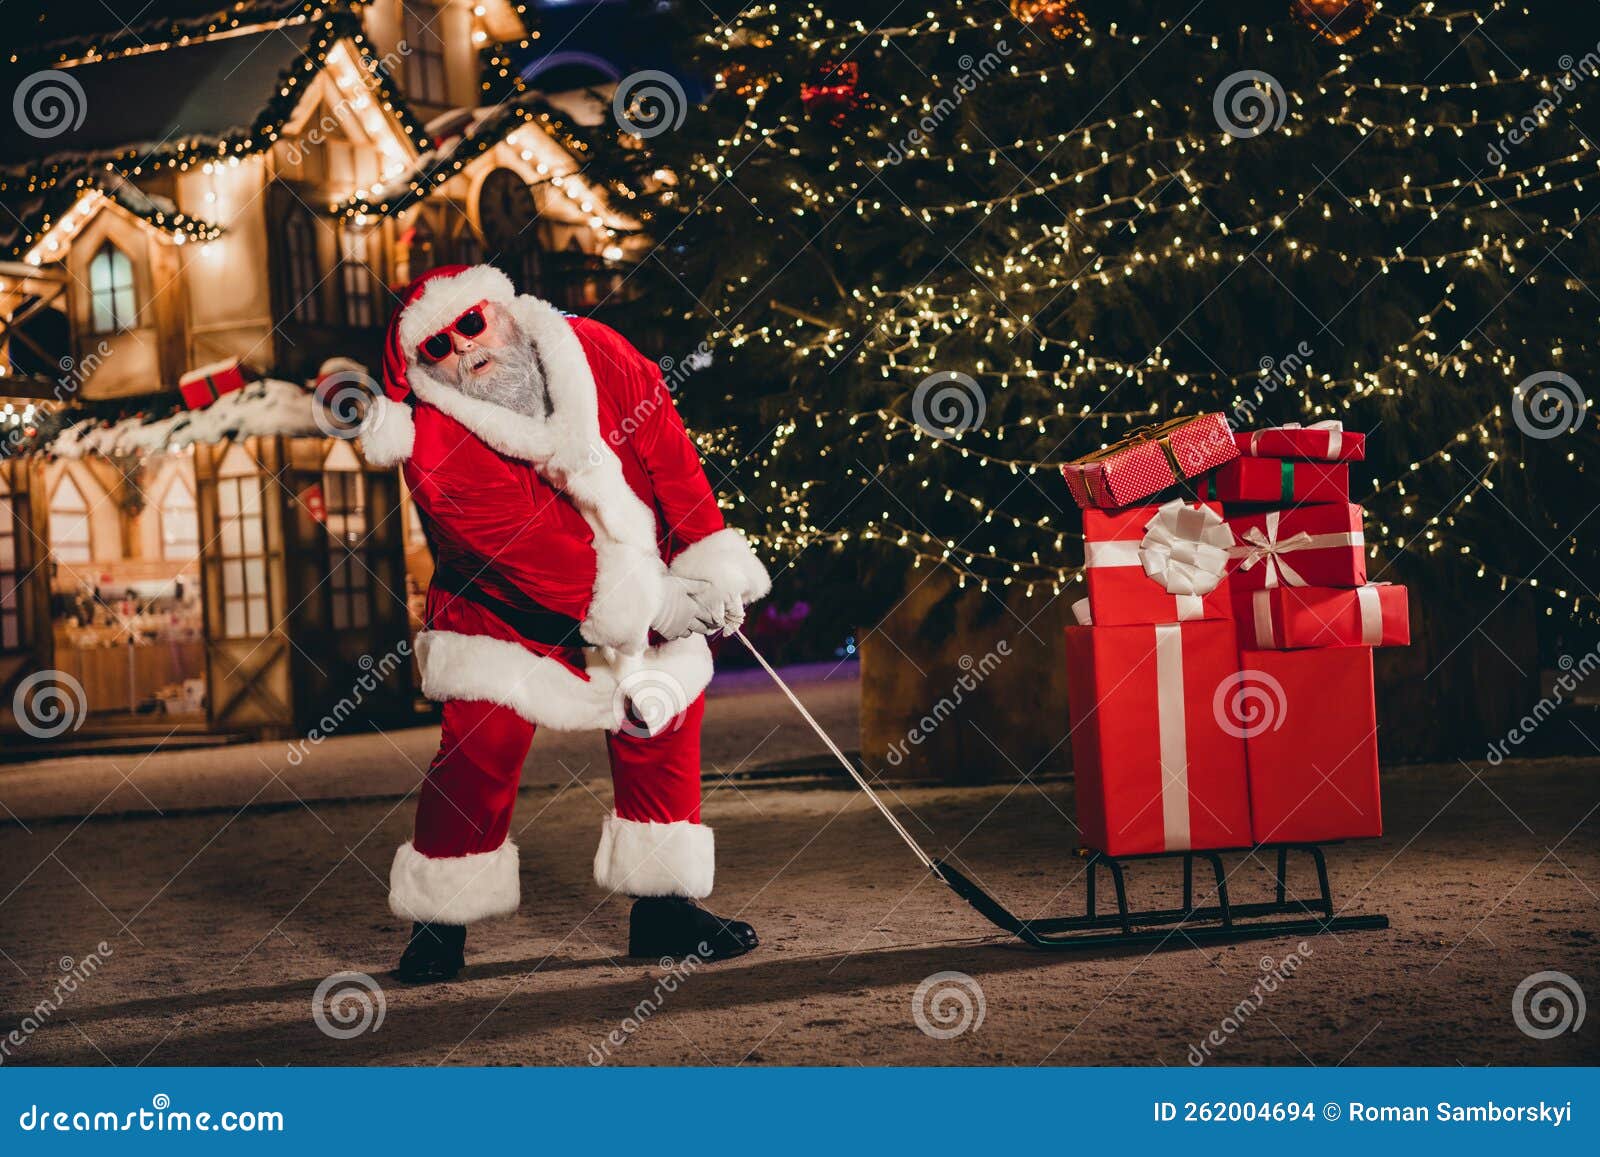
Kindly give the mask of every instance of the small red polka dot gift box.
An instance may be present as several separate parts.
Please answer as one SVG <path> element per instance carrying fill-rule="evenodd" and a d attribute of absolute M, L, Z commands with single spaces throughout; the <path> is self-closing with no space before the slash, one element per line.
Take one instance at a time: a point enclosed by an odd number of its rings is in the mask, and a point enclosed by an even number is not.
<path fill-rule="evenodd" d="M 1189 481 L 1239 456 L 1239 450 L 1224 415 L 1216 412 L 1173 419 L 1137 430 L 1116 443 L 1063 466 L 1061 471 L 1076 503 L 1083 508 L 1113 509 L 1132 505 L 1179 483 Z"/>

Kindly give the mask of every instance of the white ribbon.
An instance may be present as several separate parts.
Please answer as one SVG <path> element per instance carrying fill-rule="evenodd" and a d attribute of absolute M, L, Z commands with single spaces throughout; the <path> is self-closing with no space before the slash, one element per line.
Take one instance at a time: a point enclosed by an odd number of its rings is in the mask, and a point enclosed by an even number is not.
<path fill-rule="evenodd" d="M 1375 647 L 1381 645 L 1383 630 L 1383 617 L 1377 584 L 1369 584 L 1356 588 L 1356 593 L 1360 618 L 1363 645 Z"/>
<path fill-rule="evenodd" d="M 1161 770 L 1161 800 L 1165 851 L 1183 850 L 1192 847 L 1189 791 L 1183 668 L 1182 628 L 1175 624 L 1155 625 L 1159 751 Z"/>
<path fill-rule="evenodd" d="M 1258 456 L 1258 443 L 1262 434 L 1276 430 L 1295 430 L 1302 429 L 1327 431 L 1329 436 L 1326 455 L 1329 460 L 1338 460 L 1342 447 L 1343 427 L 1341 419 L 1329 419 L 1305 426 L 1299 423 L 1286 423 L 1280 426 L 1253 432 L 1250 444 L 1250 456 Z"/>
<path fill-rule="evenodd" d="M 1252 618 L 1255 635 L 1255 644 L 1258 648 L 1273 649 L 1273 630 L 1270 599 L 1271 595 L 1270 590 L 1262 589 L 1252 593 Z"/>
<path fill-rule="evenodd" d="M 1138 561 L 1148 577 L 1179 598 L 1180 618 L 1186 600 L 1197 610 L 1199 598 L 1216 589 L 1226 571 L 1235 539 L 1232 530 L 1212 507 L 1173 499 L 1160 507 L 1146 524 L 1146 532 L 1138 547 Z"/>
<path fill-rule="evenodd" d="M 1077 624 L 1081 626 L 1087 626 L 1092 625 L 1092 618 L 1089 598 L 1081 598 L 1071 604 L 1071 611 Z"/>
<path fill-rule="evenodd" d="M 1282 511 L 1272 511 L 1265 516 L 1265 528 L 1253 527 L 1243 533 L 1242 543 L 1232 548 L 1231 556 L 1242 559 L 1239 569 L 1247 571 L 1264 560 L 1265 570 L 1264 587 L 1271 588 L 1281 585 L 1308 586 L 1308 582 L 1282 556 L 1298 550 L 1313 550 L 1337 547 L 1364 547 L 1364 536 L 1361 531 L 1337 532 L 1313 535 L 1302 531 L 1281 540 L 1278 536 Z"/>

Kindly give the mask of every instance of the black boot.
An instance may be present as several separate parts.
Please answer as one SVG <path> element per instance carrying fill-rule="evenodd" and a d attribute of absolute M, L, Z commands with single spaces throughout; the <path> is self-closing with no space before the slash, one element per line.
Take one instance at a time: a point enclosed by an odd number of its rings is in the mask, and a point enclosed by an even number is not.
<path fill-rule="evenodd" d="M 759 942 L 754 929 L 747 923 L 722 919 L 700 907 L 690 899 L 679 897 L 647 897 L 636 900 L 631 912 L 629 955 L 636 957 L 696 957 L 703 961 L 721 960 L 739 956 L 757 947 Z"/>
<path fill-rule="evenodd" d="M 464 946 L 466 931 L 465 926 L 414 922 L 409 942 L 394 973 L 397 980 L 409 984 L 430 984 L 454 979 L 464 965 Z"/>

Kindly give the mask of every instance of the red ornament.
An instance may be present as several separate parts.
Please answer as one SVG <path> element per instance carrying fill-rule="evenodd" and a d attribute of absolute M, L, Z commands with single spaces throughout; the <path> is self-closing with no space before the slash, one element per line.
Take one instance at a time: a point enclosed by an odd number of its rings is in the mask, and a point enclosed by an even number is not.
<path fill-rule="evenodd" d="M 1343 45 L 1361 34 L 1371 21 L 1375 13 L 1375 0 L 1291 0 L 1291 17 L 1320 39 L 1335 45 Z"/>
<path fill-rule="evenodd" d="M 840 128 L 867 104 L 867 94 L 861 91 L 859 81 L 859 63 L 855 61 L 825 61 L 816 71 L 814 83 L 801 83 L 800 91 L 801 101 L 807 117 L 824 120 L 834 128 Z"/>
<path fill-rule="evenodd" d="M 1077 0 L 1011 0 L 1010 7 L 1013 16 L 1028 27 L 1057 41 L 1070 41 L 1088 33 L 1090 25 Z"/>

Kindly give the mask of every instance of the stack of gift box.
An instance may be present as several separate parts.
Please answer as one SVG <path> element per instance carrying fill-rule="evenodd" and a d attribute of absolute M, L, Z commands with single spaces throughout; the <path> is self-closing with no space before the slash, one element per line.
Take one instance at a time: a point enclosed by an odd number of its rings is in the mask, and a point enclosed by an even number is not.
<path fill-rule="evenodd" d="M 1084 510 L 1086 597 L 1072 606 L 1078 625 L 1066 629 L 1077 810 L 1084 844 L 1110 855 L 1126 855 L 1338 840 L 1381 835 L 1372 648 L 1409 642 L 1406 588 L 1368 582 L 1362 508 L 1350 502 L 1349 463 L 1364 458 L 1364 437 L 1330 422 L 1235 433 L 1221 414 L 1204 414 L 1147 428 L 1062 470 L 1075 500 Z"/>

